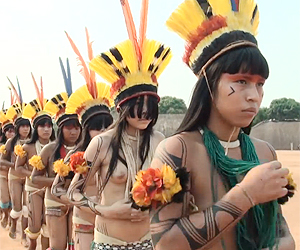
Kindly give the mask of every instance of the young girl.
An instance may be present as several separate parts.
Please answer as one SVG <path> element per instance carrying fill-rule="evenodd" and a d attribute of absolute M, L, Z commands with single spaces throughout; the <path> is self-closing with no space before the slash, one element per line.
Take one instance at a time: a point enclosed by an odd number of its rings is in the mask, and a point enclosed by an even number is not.
<path fill-rule="evenodd" d="M 82 153 L 85 151 L 92 138 L 106 130 L 112 123 L 113 119 L 110 113 L 110 109 L 112 102 L 109 96 L 110 87 L 106 84 L 102 83 L 96 83 L 95 74 L 93 71 L 87 71 L 84 78 L 86 79 L 86 84 L 73 93 L 68 100 L 66 108 L 66 113 L 72 113 L 76 112 L 80 118 L 83 131 L 82 141 L 76 146 L 75 150 L 70 151 L 66 158 L 66 162 L 70 162 L 70 156 L 77 152 Z M 81 210 L 79 207 L 74 206 L 73 213 L 73 225 L 75 246 L 75 250 L 84 250 L 89 248 L 93 239 L 93 235 L 95 220 L 95 214 Z M 64 176 L 57 175 L 52 186 L 51 192 L 63 202 L 70 203 L 66 198 L 66 194 L 70 181 L 69 181 L 71 174 Z M 90 52 L 90 61 L 93 57 L 92 54 L 92 50 L 87 29 L 86 28 L 87 43 Z M 93 195 L 97 193 L 95 183 L 93 183 L 89 188 L 90 194 Z M 69 36 L 67 34 L 74 51 L 79 51 Z M 86 63 L 82 60 L 80 64 L 86 67 Z"/>
<path fill-rule="evenodd" d="M 112 48 L 108 51 L 93 59 L 90 64 L 90 68 L 112 84 L 110 92 L 111 96 L 114 100 L 116 108 L 119 114 L 115 124 L 107 131 L 97 136 L 92 140 L 85 153 L 85 159 L 91 168 L 88 174 L 86 181 L 82 180 L 78 181 L 79 175 L 75 176 L 69 189 L 83 185 L 80 189 L 81 195 L 77 191 L 69 192 L 69 198 L 82 204 L 82 209 L 90 208 L 96 215 L 94 235 L 94 241 L 91 249 L 153 249 L 149 235 L 149 216 L 148 212 L 135 209 L 131 199 L 130 191 L 136 174 L 139 170 L 148 168 L 153 156 L 154 150 L 159 142 L 163 139 L 163 135 L 153 129 L 158 117 L 158 110 L 157 79 L 168 63 L 171 57 L 170 49 L 158 42 L 146 39 L 143 32 L 140 44 L 135 40 L 128 40 Z M 101 196 L 101 201 L 93 200 L 85 191 L 89 181 L 97 172 L 100 177 L 97 187 Z M 130 12 L 127 1 L 122 1 L 125 14 Z M 142 16 L 142 25 L 146 23 L 146 16 Z M 147 8 L 145 4 L 142 13 L 147 13 Z M 86 197 L 81 200 L 82 195 Z M 141 30 L 145 30 L 145 25 Z"/>
<path fill-rule="evenodd" d="M 12 209 L 10 213 L 11 221 L 11 225 L 9 233 L 9 236 L 14 239 L 16 238 L 16 231 L 17 221 L 20 216 L 22 216 L 22 220 L 21 224 L 22 228 L 22 244 L 28 247 L 28 243 L 26 239 L 26 235 L 23 231 L 27 226 L 28 216 L 28 210 L 26 204 L 26 196 L 24 188 L 25 182 L 25 177 L 19 177 L 17 172 L 15 169 L 15 162 L 18 154 L 22 152 L 22 146 L 30 139 L 31 135 L 31 129 L 30 120 L 22 118 L 22 113 L 25 105 L 20 101 L 9 108 L 6 115 L 10 119 L 14 122 L 15 130 L 15 136 L 7 141 L 6 146 L 6 153 L 1 156 L 2 161 L 2 165 L 6 165 L 9 169 L 8 175 L 9 185 L 9 190 L 11 198 L 12 204 Z"/>
<path fill-rule="evenodd" d="M 58 127 L 57 140 L 44 147 L 40 154 L 40 158 L 37 158 L 31 177 L 32 177 L 32 182 L 40 187 L 45 187 L 46 189 L 45 197 L 44 201 L 46 210 L 45 212 L 46 216 L 46 222 L 49 233 L 49 244 L 51 249 L 65 249 L 67 246 L 67 240 L 73 245 L 72 236 L 72 226 L 71 222 L 72 216 L 72 206 L 69 206 L 57 201 L 57 198 L 51 194 L 50 189 L 55 177 L 57 169 L 58 169 L 63 165 L 62 162 L 70 150 L 74 149 L 80 140 L 81 136 L 81 128 L 77 114 L 66 114 L 65 111 L 66 103 L 72 91 L 71 85 L 69 84 L 65 86 L 68 93 L 61 93 L 52 98 L 45 106 L 44 110 L 55 116 L 56 123 Z M 68 71 L 69 83 L 71 78 Z"/>
<path fill-rule="evenodd" d="M 158 250 L 163 249 L 233 249 L 249 250 L 260 249 L 295 249 L 294 241 L 282 216 L 276 200 L 287 194 L 287 178 L 288 170 L 284 168 L 276 160 L 276 153 L 268 143 L 248 136 L 243 130 L 248 128 L 258 111 L 263 97 L 263 86 L 269 74 L 268 64 L 259 50 L 254 36 L 258 25 L 258 11 L 254 1 L 206 1 L 186 0 L 171 16 L 167 22 L 168 27 L 186 39 L 187 43 L 184 60 L 199 78 L 193 93 L 190 105 L 176 135 L 165 140 L 159 146 L 151 166 L 155 168 L 162 168 L 166 163 L 178 172 L 185 168 L 189 173 L 189 181 L 181 199 L 160 207 L 154 213 L 151 222 L 151 230 L 154 247 Z"/>
<path fill-rule="evenodd" d="M 9 217 L 9 211 L 11 207 L 11 203 L 10 199 L 8 183 L 8 167 L 4 165 L 3 167 L 0 161 L 0 205 L 2 212 L 1 225 L 4 229 L 7 226 Z M 2 135 L 0 143 L 0 154 L 2 154 L 6 152 L 6 150 L 5 145 L 8 139 L 12 138 L 15 134 L 15 130 L 12 121 L 8 120 L 6 116 L 6 111 L 1 110 L 0 113 L 0 121 L 2 124 L 1 128 L 2 132 Z"/>
<path fill-rule="evenodd" d="M 40 234 L 40 230 L 45 221 L 43 214 L 44 208 L 43 204 L 44 190 L 33 184 L 30 178 L 33 168 L 31 164 L 31 158 L 35 155 L 40 155 L 42 148 L 50 142 L 55 140 L 55 134 L 53 127 L 51 116 L 43 110 L 47 100 L 44 99 L 42 90 L 40 90 L 36 99 L 28 103 L 23 112 L 23 117 L 26 118 L 31 119 L 33 129 L 33 133 L 30 141 L 23 145 L 23 149 L 25 153 L 23 157 L 19 156 L 17 157 L 15 167 L 19 177 L 26 177 L 25 190 L 27 193 L 27 200 L 29 215 L 28 226 L 25 231 L 30 241 L 29 244 L 29 249 L 32 250 L 36 249 L 37 244 L 36 240 Z M 48 239 L 43 231 L 41 238 L 42 246 L 45 250 L 48 246 Z M 36 86 L 35 79 L 34 81 Z"/>

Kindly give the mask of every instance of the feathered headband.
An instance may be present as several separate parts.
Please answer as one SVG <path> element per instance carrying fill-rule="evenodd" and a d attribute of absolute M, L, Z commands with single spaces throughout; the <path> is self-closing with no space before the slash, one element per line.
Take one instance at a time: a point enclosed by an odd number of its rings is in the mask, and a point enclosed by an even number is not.
<path fill-rule="evenodd" d="M 12 121 L 15 126 L 23 120 L 22 115 L 24 109 L 26 105 L 27 104 L 23 103 L 22 95 L 20 85 L 17 77 L 17 81 L 18 91 L 16 89 L 10 79 L 7 76 L 8 81 L 10 82 L 10 86 L 9 88 L 11 91 L 11 100 L 13 103 L 11 107 L 7 109 L 6 116 L 7 118 Z"/>
<path fill-rule="evenodd" d="M 82 126 L 84 126 L 88 119 L 97 114 L 104 113 L 110 114 L 110 108 L 112 105 L 112 101 L 109 94 L 110 88 L 111 87 L 104 83 L 96 83 L 95 71 L 89 70 L 81 54 L 73 41 L 70 37 L 66 32 L 67 37 L 73 49 L 77 56 L 78 63 L 81 67 L 80 68 L 80 72 L 83 76 L 87 84 L 78 89 L 72 94 L 68 100 L 66 109 L 66 113 L 77 113 L 80 117 Z M 89 60 L 92 60 L 93 58 L 92 42 L 90 42 L 89 35 L 87 28 L 85 28 L 86 34 L 88 53 Z"/>
<path fill-rule="evenodd" d="M 50 114 L 44 110 L 45 104 L 47 103 L 47 99 L 44 99 L 43 86 L 42 76 L 41 78 L 40 85 L 40 90 L 35 79 L 32 73 L 31 74 L 36 92 L 37 96 L 38 97 L 27 104 L 23 111 L 22 117 L 24 118 L 31 119 L 32 124 L 35 129 L 37 122 L 43 119 L 51 119 Z"/>
<path fill-rule="evenodd" d="M 59 60 L 64 80 L 65 88 L 67 92 L 63 92 L 59 94 L 56 95 L 47 102 L 44 108 L 44 110 L 50 114 L 50 115 L 55 116 L 55 120 L 57 125 L 60 127 L 65 121 L 72 120 L 78 120 L 78 115 L 76 114 L 67 114 L 65 113 L 66 109 L 66 104 L 70 95 L 72 94 L 72 84 L 71 79 L 70 68 L 68 58 L 67 61 L 67 71 L 66 71 L 62 62 L 61 58 L 59 58 Z"/>
<path fill-rule="evenodd" d="M 158 85 L 157 79 L 169 62 L 171 58 L 171 53 L 170 48 L 166 47 L 162 44 L 156 41 L 146 39 L 147 16 L 148 8 L 148 0 L 143 0 L 140 25 L 140 36 L 138 41 L 135 27 L 130 8 L 127 0 L 122 0 L 121 3 L 129 36 L 129 40 L 123 42 L 110 49 L 109 51 L 102 53 L 91 61 L 89 65 L 91 69 L 112 84 L 110 91 L 110 95 L 114 102 L 117 108 L 123 103 L 129 99 L 133 98 L 140 95 L 154 95 L 159 99 L 158 95 L 156 94 Z"/>
<path fill-rule="evenodd" d="M 192 70 L 197 75 L 201 74 L 201 70 L 205 69 L 211 62 L 224 53 L 237 47 L 250 46 L 256 47 L 257 43 L 254 37 L 256 35 L 259 21 L 259 14 L 257 6 L 253 0 L 185 0 L 171 15 L 167 21 L 166 24 L 169 29 L 175 32 L 186 41 L 185 54 L 183 60 Z"/>

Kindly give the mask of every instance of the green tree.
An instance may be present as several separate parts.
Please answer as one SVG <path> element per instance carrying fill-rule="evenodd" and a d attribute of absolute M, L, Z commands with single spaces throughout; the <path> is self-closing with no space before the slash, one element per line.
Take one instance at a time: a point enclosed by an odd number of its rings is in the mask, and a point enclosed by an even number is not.
<path fill-rule="evenodd" d="M 174 97 L 169 96 L 165 96 L 161 98 L 159 105 L 159 113 L 162 114 L 183 114 L 186 112 L 187 108 L 185 102 L 181 99 Z"/>
<path fill-rule="evenodd" d="M 273 119 L 281 121 L 283 120 L 290 119 L 300 119 L 300 103 L 290 98 L 282 98 L 280 99 L 276 99 L 271 102 L 268 112 L 269 119 Z"/>
<path fill-rule="evenodd" d="M 269 119 L 268 108 L 266 107 L 262 107 L 264 108 L 260 108 L 259 111 L 253 121 L 253 126 L 257 124 L 262 121 L 267 120 Z"/>

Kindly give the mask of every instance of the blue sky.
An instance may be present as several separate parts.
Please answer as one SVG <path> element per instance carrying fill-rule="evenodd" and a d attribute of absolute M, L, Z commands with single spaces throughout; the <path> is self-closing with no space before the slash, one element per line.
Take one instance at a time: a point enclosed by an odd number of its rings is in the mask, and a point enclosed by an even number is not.
<path fill-rule="evenodd" d="M 63 31 L 67 31 L 83 55 L 87 59 L 85 32 L 84 28 L 88 27 L 95 55 L 107 50 L 114 45 L 128 38 L 124 20 L 119 0 L 54 0 L 50 1 L 24 0 L 0 1 L 0 82 L 1 86 L 0 97 L 0 102 L 5 101 L 6 107 L 10 105 L 7 75 L 15 84 L 17 75 L 21 84 L 24 101 L 28 102 L 36 97 L 30 73 L 32 71 L 36 79 L 43 77 L 45 97 L 50 98 L 60 92 L 64 91 L 63 81 L 58 58 L 62 56 L 63 62 L 68 57 L 70 61 L 73 84 L 73 91 L 85 83 L 83 78 L 78 72 L 76 57 Z M 270 76 L 265 85 L 265 94 L 262 106 L 268 107 L 272 100 L 283 97 L 293 98 L 300 102 L 300 76 L 299 72 L 300 44 L 300 0 L 290 0 L 286 6 L 280 0 L 258 0 L 260 15 L 259 33 L 257 37 L 260 49 L 268 61 L 270 69 Z M 181 59 L 184 51 L 184 41 L 177 35 L 166 28 L 165 22 L 169 16 L 183 0 L 150 0 L 149 8 L 147 37 L 160 41 L 171 47 L 174 55 L 171 62 L 159 79 L 159 95 L 164 96 L 168 95 L 182 98 L 188 105 L 196 78 Z M 138 30 L 141 0 L 129 0 L 136 25 Z M 97 81 L 103 81 L 99 76 Z"/>

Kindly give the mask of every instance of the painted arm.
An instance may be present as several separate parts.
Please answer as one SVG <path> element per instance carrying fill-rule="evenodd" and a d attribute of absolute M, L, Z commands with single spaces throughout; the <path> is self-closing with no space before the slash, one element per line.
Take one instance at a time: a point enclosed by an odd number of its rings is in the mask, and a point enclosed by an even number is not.
<path fill-rule="evenodd" d="M 86 188 L 100 169 L 101 164 L 106 154 L 107 148 L 103 149 L 103 138 L 97 135 L 91 142 L 85 152 L 85 157 L 88 164 L 90 168 L 86 176 L 76 174 L 72 180 L 67 193 L 68 198 L 72 204 L 78 206 L 82 210 L 91 212 L 91 211 L 97 215 L 102 216 L 108 218 L 121 219 L 125 219 L 133 221 L 133 222 L 142 220 L 148 218 L 149 214 L 148 211 L 144 212 L 132 208 L 131 205 L 132 205 L 131 201 L 125 200 L 121 200 L 115 203 L 110 206 L 106 206 L 100 205 L 100 201 L 92 197 L 88 197 L 85 192 Z"/>
<path fill-rule="evenodd" d="M 171 203 L 165 206 L 158 208 L 153 214 L 151 221 L 151 233 L 154 246 L 156 250 L 199 249 L 207 249 L 216 243 L 228 229 L 232 229 L 243 216 L 252 206 L 251 199 L 256 204 L 273 200 L 284 195 L 288 191 L 282 187 L 286 184 L 282 177 L 288 173 L 287 169 L 281 169 L 279 162 L 274 162 L 261 165 L 251 170 L 245 177 L 239 186 L 234 187 L 216 203 L 204 210 L 191 214 L 187 214 L 183 213 L 185 205 L 184 203 Z M 174 169 L 185 167 L 189 168 L 189 156 L 185 142 L 180 136 L 175 136 L 167 139 L 160 143 L 151 166 L 155 168 L 160 168 L 164 164 L 168 164 Z M 187 163 L 183 163 L 185 155 L 187 158 Z M 261 183 L 256 181 L 261 179 Z M 281 182 L 279 186 L 277 182 Z"/>

